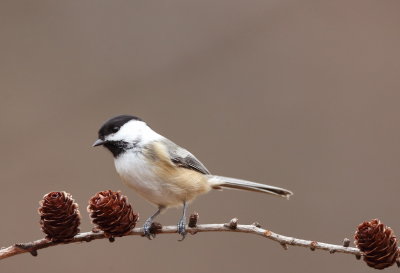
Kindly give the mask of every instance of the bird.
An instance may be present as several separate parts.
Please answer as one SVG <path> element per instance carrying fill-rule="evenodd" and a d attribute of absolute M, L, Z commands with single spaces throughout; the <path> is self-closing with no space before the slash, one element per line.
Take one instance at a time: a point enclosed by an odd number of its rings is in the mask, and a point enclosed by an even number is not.
<path fill-rule="evenodd" d="M 177 225 L 177 231 L 181 236 L 182 241 L 186 235 L 186 215 L 188 204 L 198 196 L 214 189 L 220 190 L 224 188 L 243 190 L 265 193 L 282 197 L 289 199 L 293 193 L 286 189 L 240 179 L 222 176 L 214 175 L 191 153 L 155 131 L 140 118 L 132 115 L 118 115 L 107 120 L 98 131 L 98 139 L 94 142 L 93 147 L 102 146 L 109 150 L 113 155 L 115 168 L 122 181 L 149 202 L 157 206 L 158 210 L 143 223 L 143 235 L 150 239 L 156 235 L 150 231 L 154 219 L 166 208 L 183 206 L 182 215 Z"/>

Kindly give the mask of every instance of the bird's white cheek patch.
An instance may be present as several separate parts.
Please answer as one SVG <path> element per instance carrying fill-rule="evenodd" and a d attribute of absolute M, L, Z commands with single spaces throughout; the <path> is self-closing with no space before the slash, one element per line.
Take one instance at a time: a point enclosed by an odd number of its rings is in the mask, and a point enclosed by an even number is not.
<path fill-rule="evenodd" d="M 108 136 L 107 140 L 113 141 L 117 141 L 134 142 L 140 141 L 140 145 L 144 145 L 150 142 L 164 138 L 154 131 L 143 122 L 142 121 L 132 120 L 123 125 L 118 132 Z"/>

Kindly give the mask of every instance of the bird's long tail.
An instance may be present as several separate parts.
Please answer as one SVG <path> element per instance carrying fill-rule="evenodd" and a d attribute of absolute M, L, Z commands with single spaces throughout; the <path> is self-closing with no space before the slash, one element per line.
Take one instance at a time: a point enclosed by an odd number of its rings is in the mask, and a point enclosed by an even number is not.
<path fill-rule="evenodd" d="M 210 175 L 208 180 L 214 189 L 226 188 L 230 188 L 234 189 L 252 191 L 266 193 L 279 196 L 284 197 L 288 199 L 293 194 L 291 191 L 281 188 L 245 180 L 227 177 L 220 176 Z"/>

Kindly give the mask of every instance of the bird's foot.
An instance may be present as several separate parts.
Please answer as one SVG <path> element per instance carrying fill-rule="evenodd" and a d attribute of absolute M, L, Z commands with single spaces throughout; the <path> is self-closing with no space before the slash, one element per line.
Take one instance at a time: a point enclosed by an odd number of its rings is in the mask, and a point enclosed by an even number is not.
<path fill-rule="evenodd" d="M 156 237 L 156 234 L 152 228 L 153 221 L 151 220 L 153 219 L 147 219 L 144 224 L 143 227 L 143 236 L 146 237 L 150 240 Z"/>
<path fill-rule="evenodd" d="M 183 241 L 185 238 L 187 233 L 186 228 L 186 223 L 185 218 L 182 218 L 178 223 L 177 228 L 177 232 L 183 237 L 177 241 Z"/>

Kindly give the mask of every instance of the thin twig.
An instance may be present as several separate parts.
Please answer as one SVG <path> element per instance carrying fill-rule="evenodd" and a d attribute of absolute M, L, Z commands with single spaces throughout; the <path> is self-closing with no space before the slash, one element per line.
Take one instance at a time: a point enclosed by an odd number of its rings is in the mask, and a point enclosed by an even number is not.
<path fill-rule="evenodd" d="M 254 225 L 237 225 L 234 229 L 230 228 L 229 224 L 206 224 L 198 225 L 194 228 L 187 228 L 187 232 L 193 234 L 200 232 L 231 232 L 255 234 L 277 242 L 283 246 L 289 246 L 287 245 L 305 247 L 314 250 L 324 250 L 334 254 L 336 252 L 341 253 L 352 254 L 360 257 L 362 253 L 358 248 L 346 247 L 339 245 L 329 244 L 315 241 L 299 239 L 278 234 L 266 229 L 261 228 Z M 93 240 L 102 239 L 106 238 L 103 232 L 86 232 L 76 235 L 71 241 L 65 242 L 52 242 L 46 239 L 40 239 L 32 242 L 19 244 L 0 249 L 0 259 L 4 259 L 16 255 L 24 253 L 30 253 L 35 256 L 37 255 L 37 250 L 58 245 L 82 242 L 89 242 Z M 157 231 L 157 234 L 166 234 L 177 233 L 177 226 L 164 226 L 162 229 Z M 143 228 L 136 228 L 125 236 L 143 235 Z"/>

